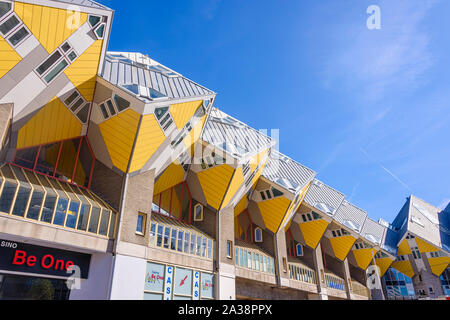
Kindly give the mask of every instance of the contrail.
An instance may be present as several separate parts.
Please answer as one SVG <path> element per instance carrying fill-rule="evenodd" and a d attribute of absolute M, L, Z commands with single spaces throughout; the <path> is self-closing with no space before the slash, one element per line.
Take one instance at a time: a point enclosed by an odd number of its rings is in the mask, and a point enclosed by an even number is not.
<path fill-rule="evenodd" d="M 380 163 L 374 159 L 369 156 L 366 151 L 362 148 L 360 148 L 360 151 L 371 161 L 377 164 L 392 177 L 402 185 L 410 191 L 412 191 L 411 188 L 398 177 L 388 169 L 385 167 Z"/>

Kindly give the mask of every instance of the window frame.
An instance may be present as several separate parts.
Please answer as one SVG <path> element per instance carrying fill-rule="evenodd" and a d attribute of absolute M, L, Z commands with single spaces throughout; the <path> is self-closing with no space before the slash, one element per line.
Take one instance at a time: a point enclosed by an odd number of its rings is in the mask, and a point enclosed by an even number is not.
<path fill-rule="evenodd" d="M 140 236 L 145 236 L 146 231 L 147 215 L 147 214 L 140 212 L 138 212 L 137 216 L 136 229 L 135 234 L 139 235 Z M 138 231 L 139 221 L 139 217 L 142 217 L 142 231 Z"/>
<path fill-rule="evenodd" d="M 197 222 L 199 222 L 203 221 L 204 217 L 204 208 L 202 204 L 198 203 L 194 206 L 194 215 L 193 220 Z M 197 217 L 196 213 L 196 209 L 198 208 L 201 207 L 200 218 Z"/>
<path fill-rule="evenodd" d="M 263 241 L 263 235 L 262 228 L 258 227 L 256 227 L 254 231 L 255 241 L 255 242 L 260 243 L 264 242 Z M 259 240 L 257 235 L 259 231 L 260 236 Z"/>
<path fill-rule="evenodd" d="M 233 259 L 233 241 L 231 240 L 227 240 L 226 245 L 226 257 L 230 259 Z"/>

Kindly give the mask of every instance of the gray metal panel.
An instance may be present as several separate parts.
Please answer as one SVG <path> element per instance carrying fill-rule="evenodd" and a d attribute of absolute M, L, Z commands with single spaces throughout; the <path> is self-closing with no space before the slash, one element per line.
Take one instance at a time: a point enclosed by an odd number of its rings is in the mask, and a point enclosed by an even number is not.
<path fill-rule="evenodd" d="M 334 219 L 338 222 L 349 227 L 350 228 L 359 233 L 362 229 L 364 223 L 367 216 L 367 213 L 363 210 L 357 207 L 349 202 L 344 200 L 334 216 Z M 351 225 L 354 224 L 355 228 Z"/>
<path fill-rule="evenodd" d="M 382 244 L 383 237 L 385 229 L 385 227 L 380 224 L 372 219 L 368 217 L 365 221 L 360 234 L 367 239 L 372 242 L 378 244 Z"/>
<path fill-rule="evenodd" d="M 335 214 L 340 205 L 343 201 L 345 199 L 345 195 L 320 181 L 316 179 L 314 179 L 309 188 L 304 200 L 307 204 L 321 211 L 330 215 Z M 323 204 L 327 205 L 324 208 Z"/>
<path fill-rule="evenodd" d="M 93 8 L 110 10 L 111 12 L 111 9 L 96 2 L 89 0 L 50 0 L 52 1 L 66 3 L 73 5 L 75 5 L 89 7 Z"/>
<path fill-rule="evenodd" d="M 276 151 L 272 151 L 271 155 L 262 175 L 271 181 L 280 185 L 288 189 L 291 189 L 294 193 L 298 191 L 302 188 L 313 179 L 316 173 L 312 170 L 285 155 L 280 153 Z M 286 187 L 286 182 L 282 180 L 287 180 L 292 186 L 294 190 Z"/>
<path fill-rule="evenodd" d="M 222 148 L 223 142 L 226 142 L 233 146 L 241 148 L 248 151 L 238 156 L 244 156 L 249 153 L 256 153 L 268 148 L 274 144 L 273 140 L 269 137 L 241 122 L 233 118 L 216 108 L 213 108 L 206 124 L 202 137 L 203 140 L 217 147 Z M 225 151 L 229 152 L 229 150 L 225 150 Z"/>

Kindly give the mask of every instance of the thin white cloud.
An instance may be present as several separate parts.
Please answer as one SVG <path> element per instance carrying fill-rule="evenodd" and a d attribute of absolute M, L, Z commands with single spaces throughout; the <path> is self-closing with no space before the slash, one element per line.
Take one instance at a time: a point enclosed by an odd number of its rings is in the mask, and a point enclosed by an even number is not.
<path fill-rule="evenodd" d="M 360 148 L 360 151 L 371 161 L 375 163 L 379 166 L 387 173 L 404 187 L 410 191 L 412 191 L 410 187 L 404 182 L 396 175 L 391 171 L 372 157 L 362 148 Z"/>

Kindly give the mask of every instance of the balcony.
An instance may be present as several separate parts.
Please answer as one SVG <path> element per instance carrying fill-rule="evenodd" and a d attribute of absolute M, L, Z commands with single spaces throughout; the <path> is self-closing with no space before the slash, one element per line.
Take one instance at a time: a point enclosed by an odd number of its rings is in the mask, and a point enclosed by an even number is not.
<path fill-rule="evenodd" d="M 340 298 L 347 299 L 346 287 L 344 279 L 338 276 L 330 271 L 325 271 L 324 276 L 325 283 L 327 287 L 327 295 L 332 296 Z"/>
<path fill-rule="evenodd" d="M 149 249 L 147 253 L 148 259 L 155 260 L 165 263 L 174 263 L 195 268 L 212 269 L 213 264 L 215 243 L 214 239 L 197 228 L 180 220 L 167 216 L 153 212 L 151 217 Z"/>
<path fill-rule="evenodd" d="M 243 241 L 236 240 L 237 245 L 235 246 L 236 276 L 257 281 L 266 282 L 272 284 L 276 284 L 274 259 L 258 247 L 254 245 L 242 242 Z"/>
<path fill-rule="evenodd" d="M 354 296 L 355 294 L 355 300 L 368 300 L 369 298 L 370 297 L 368 288 L 362 284 L 352 279 L 351 282 L 351 292 Z"/>
<path fill-rule="evenodd" d="M 20 234 L 24 236 L 42 240 L 58 242 L 80 247 L 103 251 L 107 250 L 108 240 L 114 238 L 117 218 L 117 212 L 100 198 L 87 189 L 76 185 L 9 164 L 4 164 L 0 169 L 0 219 L 6 219 L 1 224 L 0 232 Z"/>
<path fill-rule="evenodd" d="M 297 289 L 306 291 L 314 293 L 317 293 L 317 279 L 316 272 L 312 269 L 302 264 L 298 263 L 294 263 L 290 262 L 288 264 L 290 283 L 290 287 Z"/>

